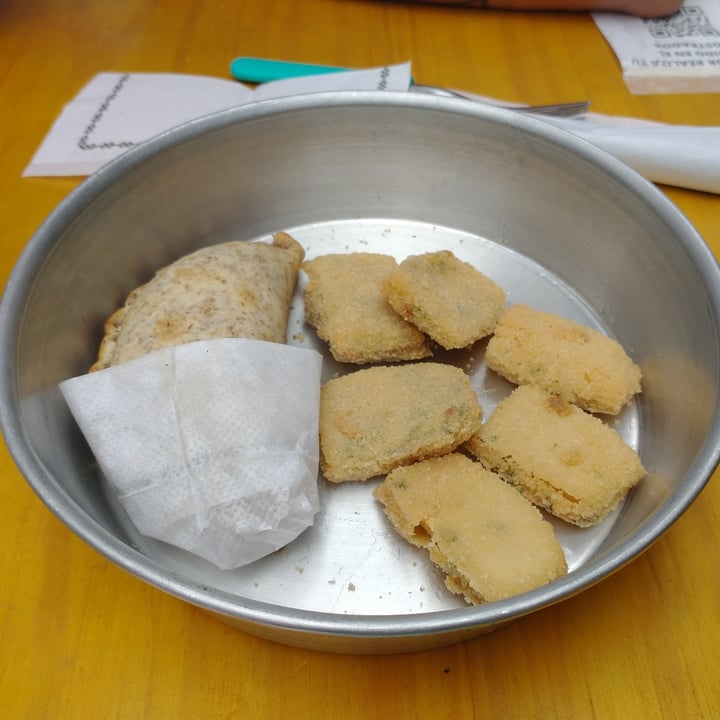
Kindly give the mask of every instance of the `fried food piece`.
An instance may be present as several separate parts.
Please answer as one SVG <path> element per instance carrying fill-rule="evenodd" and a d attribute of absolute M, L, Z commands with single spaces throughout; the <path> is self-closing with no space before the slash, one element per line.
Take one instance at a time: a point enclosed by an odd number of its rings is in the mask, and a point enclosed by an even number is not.
<path fill-rule="evenodd" d="M 390 304 L 405 320 L 412 323 L 446 349 L 465 348 L 481 338 L 491 334 L 505 306 L 505 291 L 471 265 L 460 260 L 450 251 L 440 251 L 407 257 L 383 282 L 382 289 Z"/>
<path fill-rule="evenodd" d="M 432 354 L 429 342 L 425 335 L 394 312 L 380 290 L 381 281 L 398 266 L 391 256 L 369 253 L 325 254 L 305 262 L 302 267 L 310 278 L 304 294 L 306 320 L 316 331 L 319 337 L 329 343 L 330 352 L 337 361 L 357 364 L 422 359 Z"/>
<path fill-rule="evenodd" d="M 91 371 L 107 368 L 162 348 L 176 346 L 194 341 L 221 338 L 248 338 L 280 343 L 286 343 L 288 314 L 298 272 L 305 253 L 301 245 L 284 232 L 277 232 L 272 243 L 236 241 L 206 247 L 183 257 L 162 269 L 147 283 L 132 291 L 126 301 L 105 323 L 105 334 L 100 346 L 98 358 Z"/>
<path fill-rule="evenodd" d="M 604 519 L 646 474 L 637 454 L 617 432 L 596 417 L 552 394 L 531 386 L 520 386 L 498 405 L 466 447 L 487 468 L 496 472 L 505 480 L 519 489 L 529 500 L 563 520 L 581 527 L 593 525 Z"/>
<path fill-rule="evenodd" d="M 321 388 L 320 411 L 320 468 L 330 482 L 362 481 L 388 472 L 394 468 L 418 460 L 451 452 L 479 429 L 482 418 L 482 409 L 468 377 L 462 370 L 453 366 L 429 362 L 415 364 L 372 367 L 330 380 Z"/>
<path fill-rule="evenodd" d="M 454 593 L 463 595 L 470 604 L 497 601 L 542 586 L 567 573 L 567 565 L 562 548 L 555 537 L 552 526 L 537 509 L 516 490 L 481 465 L 457 452 L 440 458 L 431 459 L 392 471 L 374 493 L 399 534 L 414 545 L 427 548 L 431 558 L 446 574 L 445 585 Z"/>
<path fill-rule="evenodd" d="M 507 309 L 500 319 L 486 350 L 487 366 L 512 382 L 518 384 L 530 384 L 544 389 L 591 412 L 616 415 L 641 388 L 641 372 L 639 367 L 632 361 L 618 342 L 597 331 L 552 313 L 539 311 L 524 305 L 516 305 Z"/>

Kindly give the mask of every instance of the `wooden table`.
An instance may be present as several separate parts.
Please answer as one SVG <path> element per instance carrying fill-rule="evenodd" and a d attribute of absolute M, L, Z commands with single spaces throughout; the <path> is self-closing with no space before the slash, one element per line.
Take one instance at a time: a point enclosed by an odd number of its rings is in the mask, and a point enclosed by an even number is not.
<path fill-rule="evenodd" d="M 720 483 L 716 477 L 677 524 L 641 558 L 582 595 L 511 624 L 493 634 L 442 649 L 387 656 L 332 655 L 282 646 L 235 630 L 201 611 L 154 589 L 112 565 L 63 526 L 28 488 L 3 445 L 0 451 L 0 579 L 0 709 L 8 719 L 361 717 L 366 718 L 720 718 Z M 491 96 L 534 103 L 591 98 L 595 111 L 687 124 L 720 124 L 720 99 L 717 95 L 633 96 L 626 90 L 614 55 L 588 15 L 508 13 L 358 0 L 127 0 L 118 4 L 87 0 L 0 0 L 0 229 L 0 282 L 3 286 L 23 246 L 46 215 L 81 179 L 22 179 L 20 174 L 64 104 L 98 71 L 167 71 L 228 77 L 228 62 L 239 54 L 361 67 L 411 60 L 417 81 L 467 89 Z M 720 252 L 720 196 L 663 187 L 716 252 Z"/>

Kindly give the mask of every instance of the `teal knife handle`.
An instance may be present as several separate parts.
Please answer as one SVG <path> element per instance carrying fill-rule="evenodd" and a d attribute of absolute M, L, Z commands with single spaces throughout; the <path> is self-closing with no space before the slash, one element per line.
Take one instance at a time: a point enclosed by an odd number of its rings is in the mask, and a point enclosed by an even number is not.
<path fill-rule="evenodd" d="M 261 83 L 280 79 L 300 77 L 309 75 L 334 73 L 346 70 L 346 68 L 283 61 L 248 57 L 237 57 L 230 63 L 230 73 L 234 79 L 246 82 Z"/>

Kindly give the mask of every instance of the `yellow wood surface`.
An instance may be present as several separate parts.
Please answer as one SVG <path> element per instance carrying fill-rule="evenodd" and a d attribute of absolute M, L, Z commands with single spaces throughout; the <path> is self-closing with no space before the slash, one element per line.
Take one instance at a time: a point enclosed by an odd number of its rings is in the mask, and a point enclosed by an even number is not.
<path fill-rule="evenodd" d="M 477 639 L 441 649 L 390 656 L 333 655 L 282 646 L 232 629 L 204 612 L 156 590 L 105 560 L 62 525 L 27 486 L 4 446 L 0 445 L 0 713 L 7 719 L 163 718 L 580 718 L 720 718 L 720 484 L 716 476 L 682 518 L 643 556 L 600 584 L 571 599 Z M 81 179 L 21 178 L 22 171 L 62 107 L 98 71 L 170 71 L 228 77 L 228 61 L 240 54 L 360 67 L 412 60 L 416 81 L 463 88 L 496 97 L 536 103 L 591 98 L 594 111 L 689 124 L 720 125 L 720 98 L 716 95 L 632 96 L 626 89 L 615 57 L 588 15 L 510 13 L 361 0 L 0 0 L 0 288 L 4 285 L 21 250 L 40 222 Z M 720 196 L 663 187 L 717 254 L 720 250 Z"/>

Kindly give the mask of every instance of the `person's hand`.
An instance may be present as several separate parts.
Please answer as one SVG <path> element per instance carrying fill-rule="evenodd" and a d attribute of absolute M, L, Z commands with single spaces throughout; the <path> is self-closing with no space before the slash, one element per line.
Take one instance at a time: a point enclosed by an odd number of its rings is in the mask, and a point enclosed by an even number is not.
<path fill-rule="evenodd" d="M 673 14 L 679 10 L 683 4 L 684 0 L 619 0 L 616 2 L 609 0 L 608 5 L 617 5 L 616 9 L 612 7 L 604 8 L 610 11 L 615 10 L 644 17 L 664 17 Z"/>
<path fill-rule="evenodd" d="M 683 5 L 683 0 L 418 0 L 437 4 L 458 5 L 491 9 L 520 10 L 600 11 L 617 12 L 648 18 L 668 16 L 676 12 Z"/>

